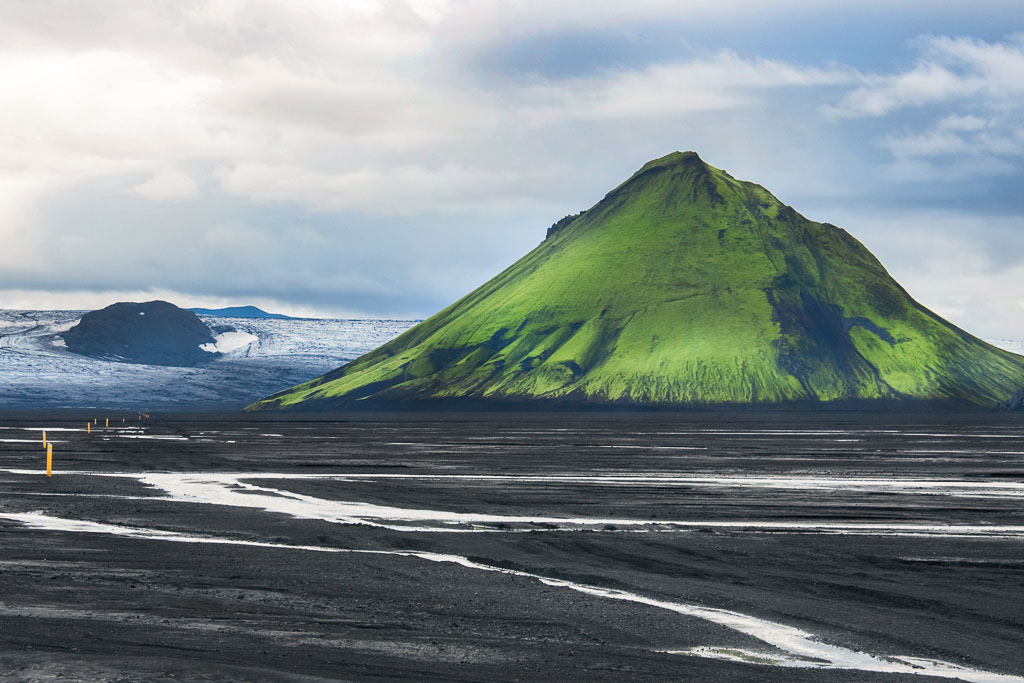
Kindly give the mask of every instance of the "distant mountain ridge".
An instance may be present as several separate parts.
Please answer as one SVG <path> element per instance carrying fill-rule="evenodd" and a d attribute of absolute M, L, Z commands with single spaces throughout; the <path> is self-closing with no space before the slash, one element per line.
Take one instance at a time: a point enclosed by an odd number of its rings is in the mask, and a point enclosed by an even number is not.
<path fill-rule="evenodd" d="M 294 319 L 290 316 L 279 314 L 266 312 L 254 306 L 238 306 L 215 309 L 197 308 L 187 309 L 197 314 L 221 317 L 248 318 L 283 319 Z"/>
<path fill-rule="evenodd" d="M 939 404 L 992 407 L 1010 400 L 1024 385 L 1024 357 L 999 349 L 961 330 L 914 301 L 860 242 L 838 226 L 808 220 L 761 187 L 706 164 L 695 152 L 675 153 L 648 163 L 591 208 L 555 223 L 539 246 L 489 282 L 392 341 L 330 373 L 257 402 L 251 410 L 483 406 L 582 407 L 604 405 L 672 407 Z"/>

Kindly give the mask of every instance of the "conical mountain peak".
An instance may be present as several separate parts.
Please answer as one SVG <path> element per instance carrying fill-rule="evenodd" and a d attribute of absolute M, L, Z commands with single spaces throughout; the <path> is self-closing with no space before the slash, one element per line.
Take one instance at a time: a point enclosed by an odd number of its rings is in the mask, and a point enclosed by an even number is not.
<path fill-rule="evenodd" d="M 676 217 L 674 224 L 678 230 L 700 229 L 711 224 L 706 220 L 697 220 L 697 214 L 739 213 L 768 214 L 772 216 L 784 209 L 792 212 L 761 186 L 737 180 L 726 172 L 704 162 L 695 151 L 681 152 L 677 151 L 646 163 L 625 181 L 611 191 L 591 209 L 565 217 L 552 225 L 547 234 L 548 239 L 554 236 L 566 238 L 580 234 L 596 224 L 607 230 L 609 224 L 628 229 L 652 221 L 662 223 Z M 626 221 L 612 220 L 623 211 L 627 212 Z"/>
<path fill-rule="evenodd" d="M 540 245 L 489 282 L 387 344 L 327 375 L 258 402 L 252 409 L 444 406 L 455 404 L 584 406 L 603 404 L 678 406 L 822 404 L 932 401 L 991 406 L 1008 399 L 1024 386 L 1024 359 L 985 344 L 928 311 L 908 296 L 867 249 L 842 229 L 806 219 L 758 185 L 737 180 L 689 152 L 676 152 L 649 162 L 587 211 L 558 221 Z"/>
<path fill-rule="evenodd" d="M 690 165 L 701 165 L 707 168 L 710 168 L 700 157 L 698 153 L 694 151 L 687 151 L 683 152 L 675 151 L 662 157 L 649 161 L 641 168 L 639 172 L 655 167 L 669 167 L 675 165 L 689 164 Z"/>
<path fill-rule="evenodd" d="M 714 168 L 705 163 L 695 151 L 681 152 L 676 151 L 663 157 L 647 162 L 628 179 L 609 193 L 608 197 L 614 196 L 627 188 L 634 187 L 639 184 L 646 184 L 658 178 L 666 191 L 674 186 L 677 192 L 685 188 L 692 188 L 696 185 L 702 185 L 705 192 L 694 194 L 694 200 L 700 193 L 709 199 L 718 193 L 714 188 L 714 176 L 719 174 L 728 177 L 723 171 Z"/>

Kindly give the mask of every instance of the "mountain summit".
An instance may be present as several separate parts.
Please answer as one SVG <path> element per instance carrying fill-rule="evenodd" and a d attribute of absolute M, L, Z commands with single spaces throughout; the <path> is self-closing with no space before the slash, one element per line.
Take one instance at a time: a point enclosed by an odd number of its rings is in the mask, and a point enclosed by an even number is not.
<path fill-rule="evenodd" d="M 648 163 L 589 210 L 556 222 L 540 245 L 495 278 L 396 339 L 326 375 L 257 402 L 250 409 L 434 406 L 475 403 L 583 406 L 594 404 L 685 406 L 913 401 L 946 402 L 990 406 L 1007 400 L 1024 386 L 1024 358 L 996 348 L 962 331 L 911 299 L 864 246 L 839 227 L 808 220 L 758 185 L 737 180 L 691 153 L 675 153 Z"/>

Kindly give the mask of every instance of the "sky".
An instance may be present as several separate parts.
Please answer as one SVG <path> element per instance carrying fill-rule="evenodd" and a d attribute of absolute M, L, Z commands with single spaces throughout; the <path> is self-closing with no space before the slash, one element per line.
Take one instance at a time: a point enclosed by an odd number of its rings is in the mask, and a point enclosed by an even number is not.
<path fill-rule="evenodd" d="M 199 0 L 5 0 L 0 7 L 0 308 L 95 308 L 121 300 L 166 299 L 183 306 L 253 305 L 295 315 L 423 318 L 494 276 L 540 242 L 551 222 L 592 205 L 647 161 L 677 150 L 695 150 L 710 164 L 763 186 L 810 219 L 839 224 L 861 240 L 917 300 L 966 329 L 985 337 L 1024 338 L 1024 5 L 1017 0 L 946 3 L 889 0 L 757 2 L 746 0 L 647 1 L 305 0 L 276 1 Z"/>

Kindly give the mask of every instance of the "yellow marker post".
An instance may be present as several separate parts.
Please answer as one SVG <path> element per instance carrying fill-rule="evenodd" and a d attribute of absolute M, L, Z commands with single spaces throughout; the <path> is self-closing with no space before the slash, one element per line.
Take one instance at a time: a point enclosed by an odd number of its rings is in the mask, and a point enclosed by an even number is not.
<path fill-rule="evenodd" d="M 47 478 L 52 476 L 52 444 L 48 444 L 47 447 L 46 473 Z"/>
<path fill-rule="evenodd" d="M 106 418 L 105 421 L 105 427 L 109 428 L 109 418 Z"/>
<path fill-rule="evenodd" d="M 44 429 L 42 432 L 42 440 L 44 448 L 48 447 L 47 446 L 47 443 L 46 432 Z"/>
<path fill-rule="evenodd" d="M 91 434 L 91 423 L 87 423 L 87 433 L 90 434 Z"/>

